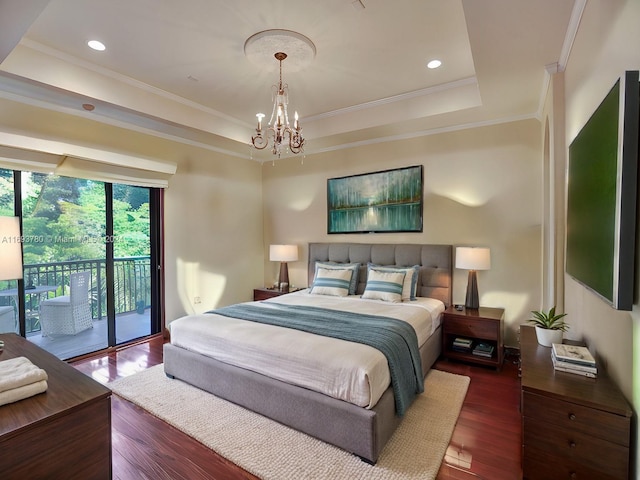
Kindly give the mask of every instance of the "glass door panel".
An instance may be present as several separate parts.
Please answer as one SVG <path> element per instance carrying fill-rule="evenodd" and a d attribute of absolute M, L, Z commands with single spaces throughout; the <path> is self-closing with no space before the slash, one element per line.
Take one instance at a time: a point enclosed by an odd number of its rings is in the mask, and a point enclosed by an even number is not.
<path fill-rule="evenodd" d="M 151 266 L 150 188 L 113 184 L 113 234 L 115 321 L 115 334 L 116 344 L 121 344 L 151 334 Z"/>
<path fill-rule="evenodd" d="M 25 329 L 27 338 L 60 358 L 65 359 L 106 348 L 108 344 L 108 324 L 106 316 L 105 278 L 106 264 L 106 211 L 105 186 L 102 182 L 51 175 L 22 172 L 23 255 L 24 259 L 25 303 Z"/>

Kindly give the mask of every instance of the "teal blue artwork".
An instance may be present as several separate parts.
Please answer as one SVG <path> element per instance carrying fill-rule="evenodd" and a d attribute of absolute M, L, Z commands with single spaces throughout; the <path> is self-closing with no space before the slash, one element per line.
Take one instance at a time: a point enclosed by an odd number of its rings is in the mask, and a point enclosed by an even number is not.
<path fill-rule="evenodd" d="M 327 179 L 328 234 L 347 233 L 415 232 L 422 232 L 423 190 L 423 166 L 415 166 L 337 178 Z"/>

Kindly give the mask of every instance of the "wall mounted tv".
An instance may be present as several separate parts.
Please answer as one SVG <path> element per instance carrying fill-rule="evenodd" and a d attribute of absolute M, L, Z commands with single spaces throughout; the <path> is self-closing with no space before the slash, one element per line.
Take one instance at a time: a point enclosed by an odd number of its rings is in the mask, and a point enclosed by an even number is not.
<path fill-rule="evenodd" d="M 640 90 L 639 75 L 637 71 L 627 71 L 615 84 L 570 145 L 568 174 L 566 268 L 567 273 L 616 308 L 622 310 L 631 310 L 633 305 L 635 253 L 638 162 L 638 144 L 640 113 Z"/>

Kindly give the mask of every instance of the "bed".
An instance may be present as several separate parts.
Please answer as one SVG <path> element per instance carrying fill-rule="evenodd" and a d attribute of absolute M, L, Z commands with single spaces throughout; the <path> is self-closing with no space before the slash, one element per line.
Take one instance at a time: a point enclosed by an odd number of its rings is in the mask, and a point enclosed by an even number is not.
<path fill-rule="evenodd" d="M 356 390 L 355 399 L 326 391 L 314 382 L 321 377 L 332 379 L 336 377 L 328 365 L 320 367 L 311 365 L 297 374 L 296 381 L 280 376 L 287 367 L 274 366 L 265 361 L 267 354 L 257 348 L 270 343 L 275 351 L 293 350 L 304 343 L 309 333 L 271 325 L 246 326 L 249 322 L 232 317 L 237 308 L 281 311 L 286 313 L 319 307 L 323 310 L 334 308 L 347 310 L 359 302 L 381 314 L 412 316 L 419 310 L 433 308 L 433 319 L 427 334 L 417 329 L 420 370 L 424 376 L 440 354 L 441 342 L 440 312 L 451 304 L 452 247 L 448 245 L 329 243 L 310 243 L 309 247 L 308 282 L 315 290 L 292 293 L 262 302 L 253 302 L 217 310 L 215 318 L 225 321 L 224 334 L 214 340 L 204 340 L 205 322 L 211 323 L 211 314 L 188 316 L 172 322 L 171 342 L 164 346 L 164 366 L 167 376 L 181 380 L 350 452 L 370 463 L 375 463 L 381 451 L 403 418 L 398 413 L 400 397 L 395 382 L 391 385 L 388 380 L 377 381 L 372 374 L 366 373 L 367 385 L 359 390 L 355 387 L 336 390 Z M 395 274 L 398 267 L 415 267 L 417 274 L 413 289 L 416 299 L 400 302 L 404 307 L 375 299 L 358 300 L 361 296 L 370 295 L 374 276 Z M 331 295 L 318 295 L 318 275 L 333 268 L 341 272 L 348 266 L 358 271 L 357 282 L 349 285 L 351 295 L 336 300 L 341 306 L 335 306 Z M 272 328 L 277 332 L 272 341 L 255 340 L 246 340 L 248 347 L 239 342 L 251 337 L 245 328 L 258 329 L 261 334 Z M 343 339 L 317 339 L 334 343 L 318 346 L 317 351 L 331 351 Z M 350 350 L 372 350 L 371 346 L 356 347 L 352 342 Z M 225 353 L 218 353 L 217 346 L 225 344 L 230 349 Z M 371 265 L 383 266 L 372 274 Z M 340 354 L 330 353 L 328 357 L 341 358 Z M 376 362 L 371 360 L 372 369 L 379 369 Z M 278 347 L 277 341 L 289 342 Z M 283 337 L 283 330 L 292 337 Z M 386 368 L 391 371 L 391 361 Z"/>

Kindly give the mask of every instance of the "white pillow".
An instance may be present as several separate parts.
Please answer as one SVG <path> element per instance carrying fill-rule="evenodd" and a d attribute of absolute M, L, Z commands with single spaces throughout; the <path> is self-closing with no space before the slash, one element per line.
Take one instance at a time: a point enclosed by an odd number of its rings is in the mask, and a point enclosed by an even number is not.
<path fill-rule="evenodd" d="M 357 290 L 358 282 L 358 278 L 360 263 L 346 263 L 322 262 L 316 262 L 315 266 L 315 270 L 314 283 L 319 268 L 330 269 L 348 269 L 353 271 L 353 273 L 350 282 L 349 291 L 349 295 L 355 295 Z"/>
<path fill-rule="evenodd" d="M 349 293 L 349 287 L 352 275 L 353 275 L 353 270 L 349 269 L 329 269 L 319 268 L 316 273 L 316 277 L 310 292 L 312 294 L 339 296 L 347 296 Z"/>
<path fill-rule="evenodd" d="M 403 284 L 406 274 L 403 272 L 385 272 L 371 269 L 368 274 L 365 290 L 362 296 L 363 299 L 374 299 L 387 301 L 396 303 L 402 301 L 402 296 Z"/>
<path fill-rule="evenodd" d="M 388 272 L 401 272 L 405 273 L 405 278 L 403 283 L 402 298 L 403 301 L 410 300 L 416 300 L 416 294 L 419 272 L 420 266 L 416 265 L 409 267 L 396 267 L 375 265 L 370 263 L 368 266 L 368 270 L 374 269 L 379 271 Z"/>

